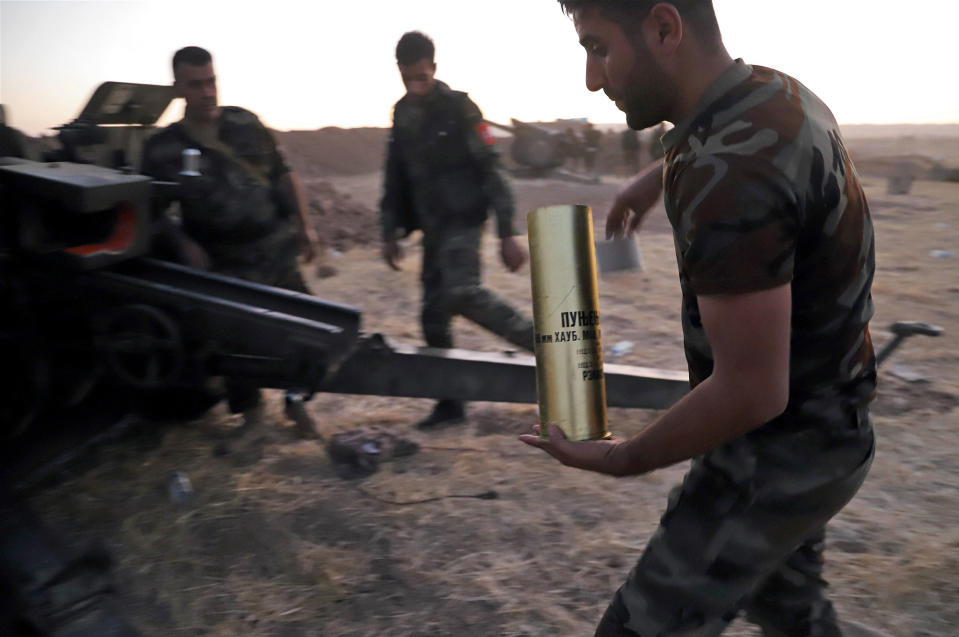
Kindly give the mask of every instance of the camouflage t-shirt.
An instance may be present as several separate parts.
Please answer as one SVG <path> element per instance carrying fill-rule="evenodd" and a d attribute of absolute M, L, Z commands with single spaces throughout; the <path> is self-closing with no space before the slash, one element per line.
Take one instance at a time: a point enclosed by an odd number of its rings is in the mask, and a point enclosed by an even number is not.
<path fill-rule="evenodd" d="M 874 272 L 873 229 L 865 197 L 835 120 L 828 108 L 802 84 L 778 71 L 737 62 L 705 93 L 691 115 L 662 139 L 667 151 L 664 178 L 665 205 L 673 230 L 683 296 L 682 319 L 691 384 L 696 385 L 712 374 L 713 360 L 700 317 L 697 296 L 745 293 L 790 284 L 792 293 L 790 399 L 785 414 L 810 412 L 810 405 L 862 405 L 870 400 L 875 392 L 876 364 L 867 322 L 874 313 L 870 290 Z"/>

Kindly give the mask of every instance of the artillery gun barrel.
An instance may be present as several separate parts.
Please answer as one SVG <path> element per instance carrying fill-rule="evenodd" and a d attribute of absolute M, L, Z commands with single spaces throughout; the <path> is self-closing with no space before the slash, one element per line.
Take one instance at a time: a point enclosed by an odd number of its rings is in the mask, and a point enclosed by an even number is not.
<path fill-rule="evenodd" d="M 501 402 L 536 403 L 536 364 L 532 355 L 420 347 L 389 343 L 380 334 L 361 335 L 359 311 L 306 295 L 144 258 L 112 270 L 87 274 L 84 287 L 124 303 L 151 304 L 176 313 L 182 325 L 193 333 L 187 340 L 201 342 L 210 355 L 204 367 L 211 374 L 239 375 L 266 387 L 349 394 Z M 619 365 L 606 365 L 607 401 L 613 407 L 660 409 L 668 407 L 688 391 L 688 376 L 683 372 Z"/>
<path fill-rule="evenodd" d="M 318 388 L 321 392 L 424 398 L 445 398 L 474 401 L 537 403 L 535 358 L 529 354 L 482 352 L 457 349 L 440 349 L 387 343 L 377 335 L 360 339 L 357 349 Z M 685 372 L 622 365 L 606 364 L 604 368 L 607 404 L 612 407 L 666 409 L 689 391 L 688 376 Z"/>

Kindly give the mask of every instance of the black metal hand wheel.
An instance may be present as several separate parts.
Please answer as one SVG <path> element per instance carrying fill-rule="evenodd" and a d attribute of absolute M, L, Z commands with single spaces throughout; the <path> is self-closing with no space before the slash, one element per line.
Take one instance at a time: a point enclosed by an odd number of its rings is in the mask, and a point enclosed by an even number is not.
<path fill-rule="evenodd" d="M 176 378 L 182 368 L 185 357 L 184 346 L 181 331 L 177 324 L 168 314 L 154 307 L 141 304 L 130 304 L 111 311 L 103 325 L 99 338 L 99 345 L 112 372 L 124 382 L 139 388 L 157 388 Z"/>

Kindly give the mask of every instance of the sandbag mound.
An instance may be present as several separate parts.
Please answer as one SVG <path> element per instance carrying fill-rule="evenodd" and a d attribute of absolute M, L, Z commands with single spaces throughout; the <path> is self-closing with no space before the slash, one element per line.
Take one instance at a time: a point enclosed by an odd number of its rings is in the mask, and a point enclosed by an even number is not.
<path fill-rule="evenodd" d="M 304 182 L 305 194 L 309 203 L 309 216 L 323 247 L 334 249 L 342 252 L 358 245 L 368 244 L 377 240 L 379 236 L 379 221 L 375 211 L 334 188 L 330 183 L 323 181 Z"/>
<path fill-rule="evenodd" d="M 296 166 L 301 177 L 310 178 L 338 175 L 354 175 L 365 174 L 381 170 L 383 163 L 389 129 L 368 127 L 347 129 L 336 127 L 328 127 L 312 131 L 273 131 L 281 150 L 289 163 Z"/>

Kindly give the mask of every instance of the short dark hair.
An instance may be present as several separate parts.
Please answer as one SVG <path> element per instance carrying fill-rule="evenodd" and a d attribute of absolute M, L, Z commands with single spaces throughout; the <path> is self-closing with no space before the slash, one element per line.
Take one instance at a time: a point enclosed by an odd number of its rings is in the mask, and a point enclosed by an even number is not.
<path fill-rule="evenodd" d="M 417 62 L 423 59 L 427 59 L 431 62 L 434 62 L 435 48 L 434 43 L 429 37 L 422 33 L 417 31 L 412 31 L 403 34 L 398 43 L 395 51 L 397 63 L 406 66 Z"/>
<path fill-rule="evenodd" d="M 558 0 L 564 12 L 571 16 L 575 11 L 589 7 L 596 7 L 612 20 L 633 24 L 644 19 L 655 5 L 663 2 L 673 5 L 684 20 L 688 23 L 704 38 L 714 45 L 721 43 L 721 36 L 712 0 Z"/>
<path fill-rule="evenodd" d="M 195 46 L 188 46 L 182 48 L 175 52 L 172 61 L 172 68 L 175 77 L 178 68 L 181 64 L 188 64 L 192 66 L 202 66 L 208 63 L 212 62 L 212 55 L 205 49 Z"/>

